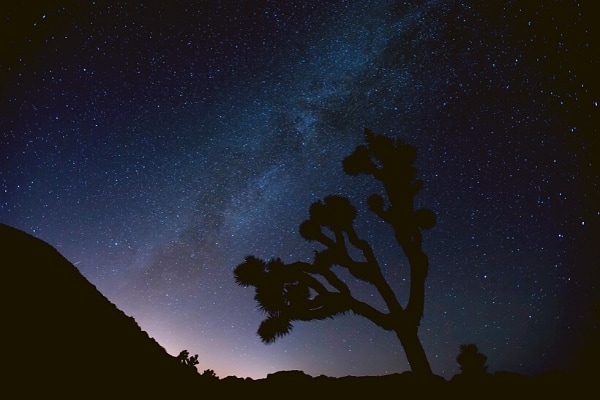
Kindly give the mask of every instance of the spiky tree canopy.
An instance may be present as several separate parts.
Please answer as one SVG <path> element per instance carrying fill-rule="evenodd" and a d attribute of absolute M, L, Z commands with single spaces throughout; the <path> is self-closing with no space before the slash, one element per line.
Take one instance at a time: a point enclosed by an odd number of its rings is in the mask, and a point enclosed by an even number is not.
<path fill-rule="evenodd" d="M 384 329 L 395 331 L 405 349 L 413 371 L 432 373 L 416 333 L 423 311 L 424 283 L 428 267 L 427 258 L 421 249 L 421 229 L 429 229 L 435 225 L 435 215 L 428 209 L 414 209 L 413 199 L 424 183 L 416 178 L 416 170 L 413 165 L 417 154 L 414 147 L 400 140 L 387 138 L 365 130 L 365 144 L 359 146 L 343 162 L 343 170 L 350 175 L 366 174 L 381 182 L 384 189 L 383 194 L 372 194 L 367 201 L 369 209 L 393 228 L 396 240 L 405 254 L 410 266 L 411 284 L 408 303 L 405 308 L 400 305 L 395 293 L 386 280 L 369 242 L 361 238 L 354 228 L 357 211 L 347 198 L 335 195 L 328 196 L 309 207 L 309 218 L 300 225 L 299 233 L 304 239 L 319 243 L 324 248 L 316 252 L 312 262 L 284 263 L 280 258 L 267 261 L 251 256 L 234 269 L 235 280 L 240 286 L 255 286 L 255 300 L 266 315 L 257 332 L 265 343 L 270 343 L 290 332 L 294 321 L 322 320 L 351 311 L 367 318 Z M 347 283 L 339 278 L 334 267 L 346 269 L 356 280 L 373 285 L 385 302 L 386 310 L 381 311 L 353 296 Z"/>

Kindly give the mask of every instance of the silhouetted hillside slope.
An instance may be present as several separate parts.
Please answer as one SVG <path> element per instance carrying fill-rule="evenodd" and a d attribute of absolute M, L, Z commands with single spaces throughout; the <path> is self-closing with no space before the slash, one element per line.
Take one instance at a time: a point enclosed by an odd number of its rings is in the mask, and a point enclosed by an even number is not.
<path fill-rule="evenodd" d="M 142 330 L 132 318 L 126 315 L 107 299 L 66 259 L 50 245 L 22 231 L 0 224 L 2 283 L 2 335 L 5 350 L 2 354 L 3 368 L 0 390 L 0 398 L 108 398 L 112 399 L 135 398 L 217 397 L 225 399 L 238 397 L 267 399 L 298 398 L 325 399 L 370 397 L 383 398 L 393 394 L 431 398 L 448 397 L 466 399 L 495 398 L 536 398 L 544 395 L 550 398 L 578 398 L 592 389 L 590 375 L 576 376 L 556 371 L 534 377 L 510 373 L 484 374 L 480 376 L 457 375 L 449 382 L 438 376 L 423 376 L 407 373 L 370 377 L 312 377 L 300 371 L 280 371 L 258 380 L 230 377 L 220 380 L 204 379 L 191 368 L 180 363 Z"/>
<path fill-rule="evenodd" d="M 166 394 L 180 391 L 197 381 L 199 374 L 181 364 L 143 331 L 132 318 L 126 315 L 106 298 L 66 259 L 55 249 L 45 242 L 16 229 L 0 224 L 0 242 L 2 246 L 2 324 L 5 350 L 3 381 L 3 391 L 7 390 L 14 395 L 17 389 L 20 398 L 43 393 L 46 398 L 49 394 L 74 395 L 84 398 L 100 394 L 110 394 L 113 399 L 131 395 L 149 395 Z"/>

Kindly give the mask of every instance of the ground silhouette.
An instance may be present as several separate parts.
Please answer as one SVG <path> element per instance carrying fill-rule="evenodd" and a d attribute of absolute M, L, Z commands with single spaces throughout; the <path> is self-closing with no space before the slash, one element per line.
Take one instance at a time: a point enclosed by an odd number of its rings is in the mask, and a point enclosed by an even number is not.
<path fill-rule="evenodd" d="M 128 316 L 121 311 L 105 297 L 66 259 L 50 245 L 20 230 L 0 223 L 0 242 L 2 246 L 2 326 L 5 349 L 3 353 L 3 389 L 18 398 L 50 397 L 53 393 L 64 397 L 86 398 L 109 394 L 113 398 L 165 394 L 169 394 L 178 387 L 194 385 L 198 378 L 198 373 L 169 354 Z"/>
<path fill-rule="evenodd" d="M 553 371 L 534 377 L 507 372 L 459 375 L 448 381 L 436 375 L 424 376 L 409 372 L 380 376 L 313 377 L 301 371 L 277 371 L 262 379 L 239 378 L 231 375 L 220 380 L 211 369 L 199 375 L 187 351 L 178 358 L 170 355 L 129 317 L 107 299 L 67 260 L 52 246 L 20 230 L 0 223 L 2 282 L 2 336 L 5 345 L 3 356 L 2 393 L 8 398 L 176 398 L 184 396 L 188 398 L 230 398 L 239 397 L 264 399 L 301 398 L 322 399 L 372 397 L 388 397 L 393 393 L 431 398 L 458 396 L 463 399 L 498 398 L 581 397 L 591 389 L 594 376 Z"/>
<path fill-rule="evenodd" d="M 393 331 L 400 341 L 413 372 L 422 375 L 433 375 L 425 352 L 417 334 L 424 307 L 425 283 L 429 266 L 428 256 L 422 251 L 422 230 L 432 228 L 436 221 L 435 214 L 427 208 L 415 209 L 414 198 L 423 186 L 423 181 L 417 179 L 414 165 L 417 155 L 415 147 L 401 140 L 378 135 L 365 128 L 364 142 L 343 160 L 343 171 L 352 176 L 363 174 L 379 182 L 382 187 L 381 194 L 372 194 L 367 201 L 368 209 L 392 228 L 396 241 L 408 262 L 410 283 L 407 305 L 400 305 L 395 289 L 388 282 L 370 243 L 354 229 L 357 211 L 348 199 L 335 195 L 328 196 L 322 201 L 317 201 L 310 206 L 309 218 L 300 225 L 300 234 L 304 239 L 320 243 L 326 249 L 316 252 L 313 263 L 303 262 L 284 263 L 280 258 L 266 261 L 250 255 L 234 269 L 235 280 L 240 286 L 255 286 L 255 299 L 267 316 L 257 330 L 263 342 L 269 343 L 290 332 L 294 321 L 320 320 L 349 312 L 365 317 L 383 329 Z M 356 280 L 371 285 L 380 295 L 388 310 L 382 311 L 370 304 L 359 300 L 351 291 L 348 281 L 344 281 L 336 268 L 344 269 Z"/>

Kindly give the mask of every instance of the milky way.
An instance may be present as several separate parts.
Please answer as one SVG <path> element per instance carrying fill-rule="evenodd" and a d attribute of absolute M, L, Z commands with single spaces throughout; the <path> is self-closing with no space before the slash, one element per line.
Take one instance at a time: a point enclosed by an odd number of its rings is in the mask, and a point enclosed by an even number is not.
<path fill-rule="evenodd" d="M 7 34 L 2 37 L 0 120 L 0 221 L 34 234 L 57 248 L 110 299 L 173 355 L 184 349 L 199 355 L 199 370 L 214 369 L 218 376 L 262 377 L 279 370 L 298 369 L 315 376 L 382 375 L 409 369 L 397 337 L 352 314 L 331 320 L 296 324 L 292 333 L 267 347 L 255 333 L 263 316 L 253 301 L 253 291 L 235 285 L 232 270 L 248 255 L 292 261 L 311 259 L 315 248 L 297 233 L 311 203 L 333 193 L 348 196 L 360 210 L 358 228 L 371 242 L 403 300 L 406 296 L 407 274 L 404 258 L 388 231 L 364 209 L 366 197 L 380 188 L 366 178 L 345 176 L 340 163 L 362 140 L 363 127 L 415 144 L 420 154 L 416 165 L 425 184 L 417 202 L 436 211 L 439 224 L 424 236 L 424 248 L 430 259 L 425 311 L 419 332 L 434 372 L 447 378 L 459 372 L 455 359 L 460 343 L 475 343 L 487 355 L 490 371 L 507 370 L 526 373 L 576 366 L 591 322 L 591 305 L 598 300 L 598 224 L 600 205 L 597 165 L 592 162 L 598 149 L 598 50 L 593 34 L 590 7 L 567 1 L 536 4 L 442 1 L 397 2 L 383 1 L 246 1 L 156 2 L 122 5 L 102 1 L 46 2 L 38 6 L 0 6 Z M 369 290 L 357 294 L 370 299 Z"/>

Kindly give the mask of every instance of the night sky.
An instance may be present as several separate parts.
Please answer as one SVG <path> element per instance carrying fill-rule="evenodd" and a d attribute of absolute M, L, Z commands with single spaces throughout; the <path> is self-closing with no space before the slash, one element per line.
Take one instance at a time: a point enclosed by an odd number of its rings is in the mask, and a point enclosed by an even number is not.
<path fill-rule="evenodd" d="M 364 127 L 417 146 L 419 176 L 426 183 L 416 202 L 437 212 L 438 226 L 424 234 L 423 246 L 431 261 L 420 335 L 434 372 L 447 378 L 460 371 L 455 359 L 460 343 L 475 343 L 487 357 L 491 372 L 504 370 L 530 374 L 578 365 L 594 320 L 591 308 L 598 299 L 600 188 L 594 155 L 598 155 L 598 53 L 592 1 L 411 1 L 380 1 L 147 1 L 143 2 L 85 1 L 2 2 L 0 63 L 0 221 L 35 235 L 57 248 L 106 296 L 175 356 L 184 348 L 199 356 L 198 370 L 213 369 L 217 375 L 262 378 L 275 371 L 297 369 L 314 376 L 381 375 L 410 369 L 396 336 L 355 315 L 346 315 L 332 320 L 296 323 L 291 334 L 268 346 L 255 333 L 263 317 L 253 299 L 253 289 L 236 286 L 232 270 L 248 256 L 310 261 L 319 244 L 304 241 L 297 231 L 311 203 L 331 194 L 347 196 L 360 209 L 357 230 L 370 240 L 401 300 L 406 298 L 407 264 L 389 229 L 365 209 L 367 196 L 381 188 L 365 176 L 345 176 L 341 162 L 363 139 Z M 368 299 L 372 293 L 366 288 L 357 294 Z"/>

